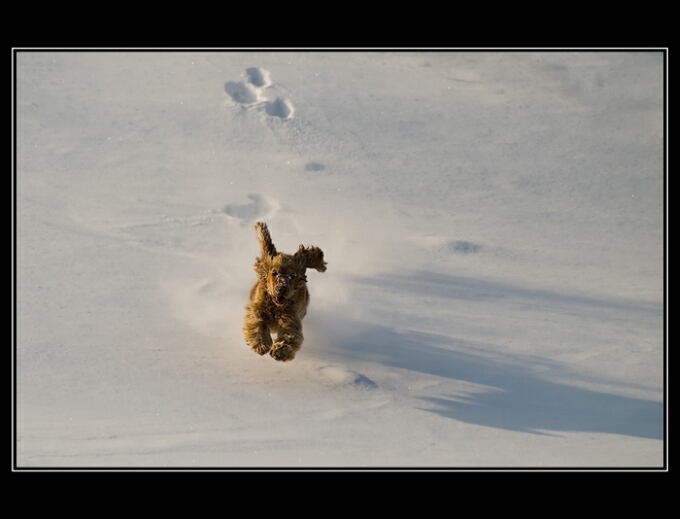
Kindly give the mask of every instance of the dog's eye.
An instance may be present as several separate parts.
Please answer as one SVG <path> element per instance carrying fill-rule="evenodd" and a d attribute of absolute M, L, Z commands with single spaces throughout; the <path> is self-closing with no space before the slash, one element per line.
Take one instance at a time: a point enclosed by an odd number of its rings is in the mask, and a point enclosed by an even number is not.
<path fill-rule="evenodd" d="M 276 270 L 272 270 L 272 275 L 276 277 L 277 275 L 278 277 L 278 271 Z"/>

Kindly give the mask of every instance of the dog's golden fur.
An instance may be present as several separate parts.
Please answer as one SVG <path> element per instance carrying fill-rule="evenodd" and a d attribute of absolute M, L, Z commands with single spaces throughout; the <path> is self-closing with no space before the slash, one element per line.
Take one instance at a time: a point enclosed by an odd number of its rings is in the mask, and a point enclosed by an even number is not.
<path fill-rule="evenodd" d="M 300 246 L 295 254 L 278 253 L 272 241 L 267 225 L 263 222 L 257 222 L 255 227 L 260 246 L 260 256 L 256 259 L 254 267 L 257 275 L 257 281 L 250 292 L 250 301 L 247 306 L 243 329 L 247 345 L 260 355 L 269 354 L 275 359 L 281 361 L 292 360 L 303 342 L 302 326 L 301 322 L 306 314 L 310 296 L 306 284 L 306 268 L 312 268 L 323 273 L 326 269 L 323 253 L 320 248 Z M 276 342 L 272 340 L 271 333 L 277 333 Z"/>

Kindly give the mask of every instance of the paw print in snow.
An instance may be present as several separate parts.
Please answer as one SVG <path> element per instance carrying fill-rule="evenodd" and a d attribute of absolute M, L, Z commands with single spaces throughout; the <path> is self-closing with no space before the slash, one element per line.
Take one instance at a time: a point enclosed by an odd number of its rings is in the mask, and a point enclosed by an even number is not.
<path fill-rule="evenodd" d="M 269 101 L 264 94 L 264 90 L 270 87 L 272 84 L 269 71 L 256 67 L 250 67 L 245 70 L 246 81 L 232 82 L 225 83 L 225 91 L 232 99 L 232 100 L 246 108 L 263 106 L 266 114 L 283 119 L 288 119 L 292 117 L 295 109 L 289 99 L 277 98 L 273 101 Z"/>

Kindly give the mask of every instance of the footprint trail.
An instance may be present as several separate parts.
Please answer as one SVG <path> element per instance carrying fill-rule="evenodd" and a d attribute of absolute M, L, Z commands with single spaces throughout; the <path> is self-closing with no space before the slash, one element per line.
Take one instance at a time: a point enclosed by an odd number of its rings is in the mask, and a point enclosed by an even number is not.
<path fill-rule="evenodd" d="M 266 92 L 272 85 L 270 72 L 264 69 L 257 67 L 251 67 L 246 69 L 245 74 L 246 80 L 236 82 L 230 81 L 225 83 L 225 92 L 230 96 L 232 100 L 243 108 L 249 109 L 253 108 L 263 110 L 268 116 L 284 119 L 289 119 L 293 117 L 294 112 L 294 108 L 290 100 L 286 98 L 278 97 L 271 100 L 267 97 Z"/>

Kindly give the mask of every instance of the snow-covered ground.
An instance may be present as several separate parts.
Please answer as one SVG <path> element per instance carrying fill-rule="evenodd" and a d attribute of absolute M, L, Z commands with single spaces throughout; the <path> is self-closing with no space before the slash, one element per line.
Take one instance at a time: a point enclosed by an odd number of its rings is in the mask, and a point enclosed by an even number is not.
<path fill-rule="evenodd" d="M 16 51 L 16 203 L 15 468 L 339 468 L 665 468 L 664 219 L 664 51 L 500 52 L 467 51 L 281 52 L 95 52 Z M 285 364 L 251 352 L 243 340 L 241 325 L 259 251 L 253 224 L 266 220 L 279 251 L 293 252 L 300 243 L 322 247 L 329 265 L 325 273 L 307 271 L 312 302 L 303 324 L 306 340 L 294 361 Z"/>

